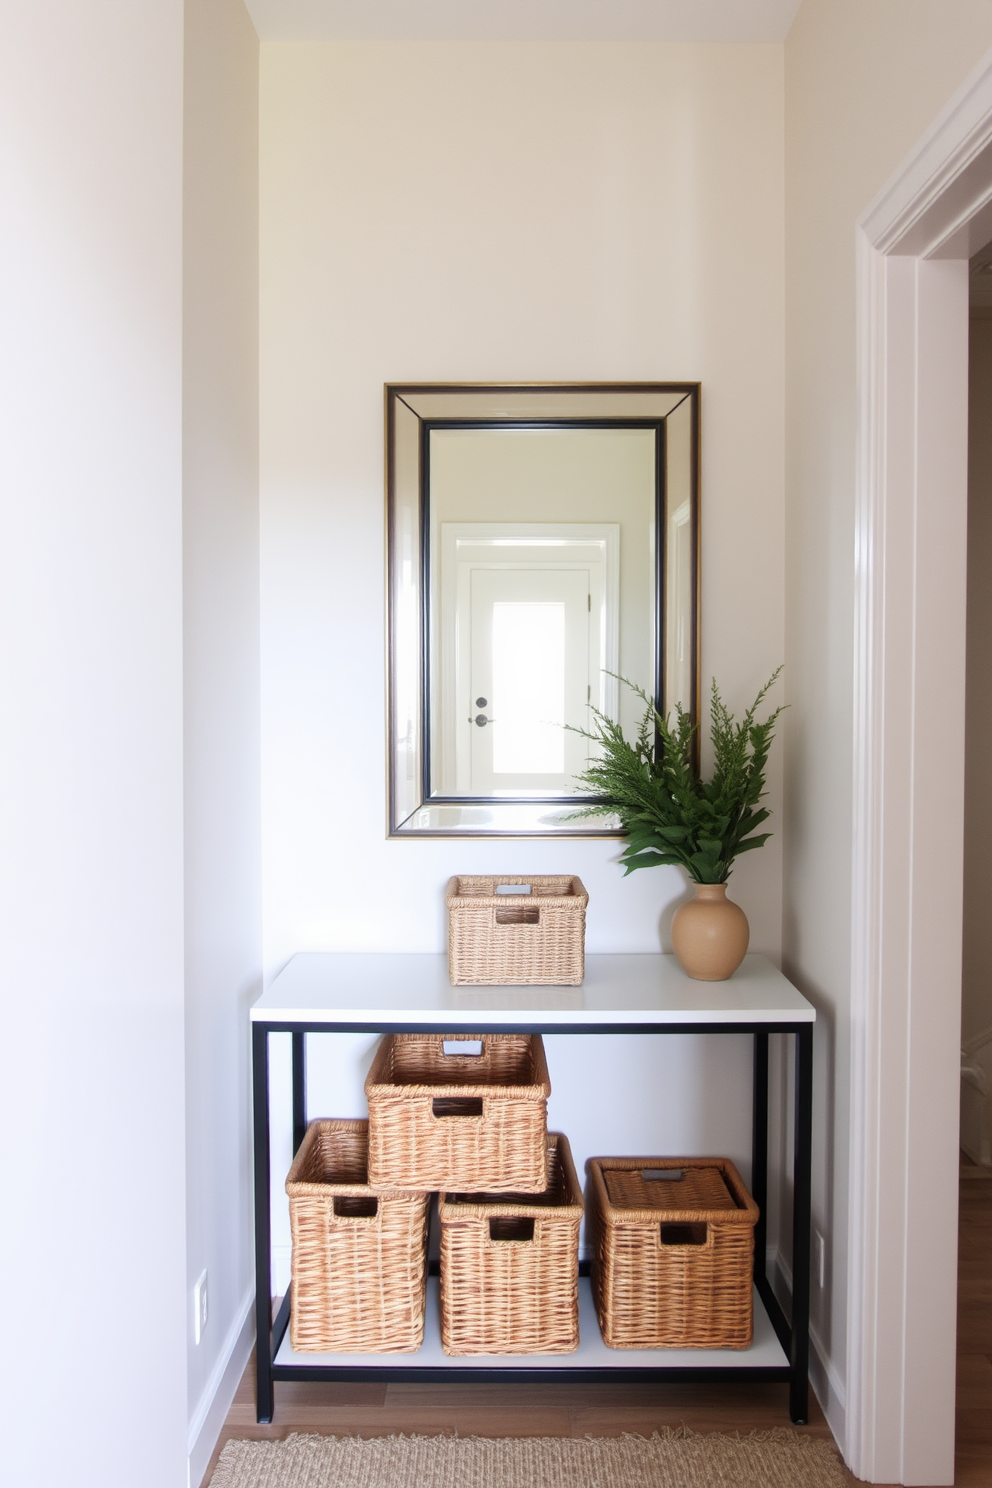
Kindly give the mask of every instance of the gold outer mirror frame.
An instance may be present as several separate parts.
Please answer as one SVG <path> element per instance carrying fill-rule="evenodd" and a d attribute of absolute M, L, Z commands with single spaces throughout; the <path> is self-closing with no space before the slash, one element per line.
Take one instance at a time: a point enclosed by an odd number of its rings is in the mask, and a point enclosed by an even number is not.
<path fill-rule="evenodd" d="M 617 836 L 617 829 L 602 818 L 563 820 L 582 798 L 560 796 L 545 800 L 439 796 L 431 791 L 428 730 L 430 717 L 428 551 L 427 438 L 432 425 L 569 427 L 641 425 L 658 428 L 660 450 L 655 539 L 655 686 L 659 709 L 667 714 L 679 700 L 695 720 L 699 715 L 699 383 L 623 383 L 389 384 L 385 385 L 387 581 L 387 693 L 388 835 L 400 837 L 453 836 Z"/>

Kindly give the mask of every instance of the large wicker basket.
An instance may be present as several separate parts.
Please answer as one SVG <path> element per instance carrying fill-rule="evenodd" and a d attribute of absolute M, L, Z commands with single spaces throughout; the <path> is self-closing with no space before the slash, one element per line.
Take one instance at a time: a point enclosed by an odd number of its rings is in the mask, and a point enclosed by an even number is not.
<path fill-rule="evenodd" d="M 578 1347 L 578 1239 L 583 1210 L 582 1196 L 565 1136 L 548 1133 L 548 1185 L 543 1195 L 480 1195 L 444 1193 L 439 1196 L 442 1346 L 447 1355 L 502 1354 L 555 1354 L 572 1352 Z"/>
<path fill-rule="evenodd" d="M 321 1120 L 311 1123 L 287 1177 L 292 1237 L 291 1344 L 299 1352 L 414 1352 L 422 1344 L 425 1312 L 428 1195 L 423 1193 L 374 1189 L 367 1181 L 367 1121 Z"/>
<path fill-rule="evenodd" d="M 579 878 L 572 876 L 462 876 L 451 877 L 447 886 L 449 976 L 453 985 L 577 985 L 583 981 L 585 918 L 588 896 Z M 527 892 L 499 893 L 500 888 Z"/>
<path fill-rule="evenodd" d="M 621 1349 L 676 1348 L 747 1348 L 753 1333 L 752 1291 L 753 1239 L 758 1209 L 729 1159 L 595 1158 L 588 1161 L 587 1205 L 593 1254 L 592 1283 L 603 1339 L 609 1347 Z M 666 1179 L 661 1175 L 679 1172 L 679 1179 Z"/>
<path fill-rule="evenodd" d="M 546 1106 L 551 1089 L 541 1036 L 518 1034 L 396 1034 L 384 1036 L 364 1085 L 369 1107 L 369 1173 L 372 1184 L 416 1189 L 503 1192 L 542 1192 L 547 1183 Z"/>

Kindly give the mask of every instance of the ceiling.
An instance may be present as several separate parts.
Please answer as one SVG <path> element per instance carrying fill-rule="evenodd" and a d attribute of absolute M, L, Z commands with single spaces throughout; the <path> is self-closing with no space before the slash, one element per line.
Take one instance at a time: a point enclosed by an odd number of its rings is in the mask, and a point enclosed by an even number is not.
<path fill-rule="evenodd" d="M 246 0 L 247 7 L 262 41 L 351 40 L 585 40 L 780 43 L 785 37 L 802 0 Z"/>

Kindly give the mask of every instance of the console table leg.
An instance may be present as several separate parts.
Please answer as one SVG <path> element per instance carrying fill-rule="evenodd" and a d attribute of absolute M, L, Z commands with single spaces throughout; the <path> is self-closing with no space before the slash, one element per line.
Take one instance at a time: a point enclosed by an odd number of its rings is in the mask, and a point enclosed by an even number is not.
<path fill-rule="evenodd" d="M 793 1248 L 792 1330 L 790 1404 L 790 1415 L 793 1422 L 803 1425 L 808 1419 L 808 1395 L 811 1217 L 813 1038 L 813 1025 L 801 1026 L 796 1035 Z"/>
<path fill-rule="evenodd" d="M 292 1040 L 293 1137 L 293 1151 L 295 1155 L 301 1145 L 306 1132 L 307 1117 L 306 1068 L 306 1032 L 294 1031 L 291 1036 Z"/>
<path fill-rule="evenodd" d="M 754 1061 L 751 1191 L 759 1210 L 759 1216 L 754 1233 L 754 1275 L 756 1284 L 766 1276 L 767 1252 L 767 1215 L 768 1130 L 769 1068 L 769 1033 L 757 1030 L 754 1035 Z"/>
<path fill-rule="evenodd" d="M 259 1423 L 271 1423 L 273 1413 L 271 1289 L 270 1232 L 270 1190 L 268 1030 L 256 1022 L 252 1027 L 252 1072 L 253 1090 L 256 1325 L 256 1418 Z"/>

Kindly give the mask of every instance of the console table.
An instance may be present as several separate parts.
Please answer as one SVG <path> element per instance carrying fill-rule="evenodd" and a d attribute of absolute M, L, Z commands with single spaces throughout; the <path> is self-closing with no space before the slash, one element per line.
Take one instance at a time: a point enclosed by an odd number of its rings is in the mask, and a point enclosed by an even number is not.
<path fill-rule="evenodd" d="M 445 955 L 304 953 L 296 955 L 252 1008 L 257 1354 L 257 1420 L 272 1421 L 275 1381 L 416 1380 L 436 1382 L 460 1377 L 489 1382 L 501 1379 L 688 1382 L 775 1381 L 790 1383 L 790 1418 L 798 1424 L 807 1421 L 808 1387 L 813 1006 L 763 957 L 751 954 L 728 982 L 704 983 L 687 978 L 671 955 L 605 954 L 587 956 L 585 982 L 574 988 L 451 986 Z M 296 1151 L 306 1131 L 306 1035 L 431 1031 L 452 1033 L 512 1031 L 547 1034 L 738 1034 L 753 1040 L 752 1193 L 762 1213 L 755 1229 L 755 1333 L 749 1350 L 610 1350 L 602 1343 L 587 1280 L 580 1281 L 580 1347 L 573 1355 L 449 1358 L 441 1351 L 434 1281 L 430 1282 L 424 1344 L 417 1354 L 295 1354 L 288 1343 L 291 1287 L 272 1319 L 268 1035 L 291 1033 L 293 1146 Z M 795 1041 L 792 1318 L 787 1320 L 766 1275 L 769 1034 L 790 1034 Z"/>

